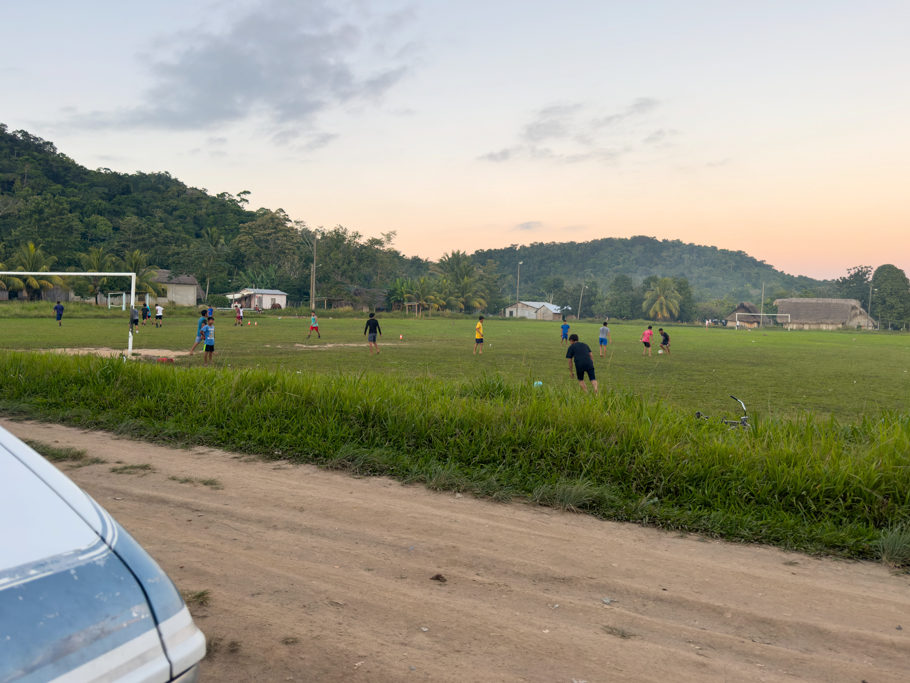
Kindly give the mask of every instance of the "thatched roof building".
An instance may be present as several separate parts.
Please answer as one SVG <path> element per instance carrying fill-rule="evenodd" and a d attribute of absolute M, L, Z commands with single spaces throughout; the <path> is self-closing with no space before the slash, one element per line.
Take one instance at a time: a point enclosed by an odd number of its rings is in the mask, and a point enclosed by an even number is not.
<path fill-rule="evenodd" d="M 811 298 L 787 298 L 774 301 L 779 314 L 790 314 L 789 324 L 785 318 L 779 316 L 778 321 L 792 329 L 875 329 L 875 322 L 865 311 L 857 299 Z"/>
<path fill-rule="evenodd" d="M 760 311 L 755 305 L 750 302 L 741 302 L 726 318 L 727 323 L 733 323 L 739 327 L 744 327 L 753 328 L 759 326 L 761 323 Z"/>

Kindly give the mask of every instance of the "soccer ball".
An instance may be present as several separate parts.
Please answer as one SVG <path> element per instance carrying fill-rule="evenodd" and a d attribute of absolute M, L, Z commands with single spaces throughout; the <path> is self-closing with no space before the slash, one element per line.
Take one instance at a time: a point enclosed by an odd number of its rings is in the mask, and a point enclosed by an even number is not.
<path fill-rule="evenodd" d="M 663 352 L 662 348 L 661 350 L 660 348 L 658 351 L 658 354 L 662 354 Z"/>
<path fill-rule="evenodd" d="M 534 387 L 541 387 L 543 383 L 542 381 L 535 381 L 533 384 Z"/>

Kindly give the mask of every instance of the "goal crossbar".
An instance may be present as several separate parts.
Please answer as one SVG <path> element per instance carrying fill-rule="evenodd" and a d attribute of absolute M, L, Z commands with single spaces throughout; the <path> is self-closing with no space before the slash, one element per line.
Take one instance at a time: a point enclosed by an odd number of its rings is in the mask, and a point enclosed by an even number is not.
<path fill-rule="evenodd" d="M 763 325 L 764 318 L 772 318 L 789 329 L 790 319 L 790 313 L 758 313 L 736 312 L 735 315 L 735 323 L 737 330 L 740 326 L 740 321 L 756 322 L 748 319 L 752 318 L 759 318 L 759 325 Z M 786 318 L 785 322 L 780 319 Z"/>
<path fill-rule="evenodd" d="M 130 291 L 130 300 L 131 308 L 135 305 L 136 273 L 130 272 L 106 272 L 66 271 L 0 271 L 0 275 L 20 276 L 24 275 L 39 276 L 54 276 L 65 277 L 76 276 L 99 277 L 129 277 L 131 282 Z M 133 334 L 131 328 L 128 335 L 127 355 L 131 356 L 133 345 Z"/>

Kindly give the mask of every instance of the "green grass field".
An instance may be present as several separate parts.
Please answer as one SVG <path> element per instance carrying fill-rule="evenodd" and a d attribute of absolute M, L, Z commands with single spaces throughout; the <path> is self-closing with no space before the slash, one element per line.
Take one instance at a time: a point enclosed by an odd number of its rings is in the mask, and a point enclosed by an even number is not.
<path fill-rule="evenodd" d="M 272 314 L 247 316 L 255 324 L 237 328 L 227 313 L 217 316 L 215 367 L 202 368 L 202 355 L 183 356 L 195 337 L 195 315 L 166 315 L 163 329 L 147 325 L 134 338 L 135 349 L 164 349 L 175 358 L 174 364 L 17 351 L 83 347 L 126 348 L 127 330 L 123 317 L 73 315 L 59 328 L 50 316 L 15 317 L 8 308 L 0 316 L 0 410 L 9 415 L 39 418 L 182 444 L 203 444 L 369 474 L 383 474 L 441 489 L 466 491 L 500 500 L 516 498 L 611 518 L 855 557 L 879 557 L 894 565 L 910 565 L 910 337 L 898 335 L 831 332 L 740 331 L 671 326 L 673 356 L 643 357 L 639 337 L 645 323 L 614 324 L 608 358 L 595 359 L 601 395 L 583 395 L 570 372 L 556 322 L 486 320 L 484 355 L 473 356 L 473 318 L 445 317 L 419 320 L 382 316 L 381 355 L 369 356 L 363 333 L 363 318 L 321 316 L 322 339 L 306 338 L 309 318 Z M 737 416 L 731 393 L 748 404 L 755 428 L 737 431 L 693 418 L 696 409 L 718 416 Z M 581 322 L 571 328 L 595 349 L 598 322 Z"/>
<path fill-rule="evenodd" d="M 602 389 L 612 388 L 694 412 L 735 417 L 738 407 L 728 396 L 739 396 L 755 416 L 794 418 L 806 414 L 854 421 L 883 411 L 910 412 L 910 336 L 861 332 L 736 331 L 731 329 L 666 325 L 671 337 L 672 356 L 643 357 L 639 338 L 647 322 L 611 323 L 612 341 L 605 358 L 595 358 L 597 374 Z M 252 367 L 317 374 L 461 380 L 493 375 L 515 384 L 542 381 L 547 388 L 574 386 L 559 338 L 559 323 L 489 318 L 485 326 L 486 340 L 483 357 L 473 356 L 473 318 L 420 319 L 380 316 L 383 331 L 378 358 L 368 355 L 362 318 L 320 316 L 322 339 L 306 339 L 309 319 L 273 314 L 248 314 L 246 320 L 259 324 L 235 328 L 228 311 L 216 315 L 216 368 Z M 94 347 L 127 348 L 127 327 L 119 310 L 113 318 L 66 317 L 60 329 L 50 317 L 0 319 L 0 349 L 47 349 L 63 347 Z M 188 350 L 195 339 L 195 316 L 167 314 L 163 329 L 145 325 L 134 338 L 134 349 Z M 597 353 L 598 322 L 582 322 L 570 328 Z M 200 355 L 174 358 L 177 366 L 201 365 Z"/>

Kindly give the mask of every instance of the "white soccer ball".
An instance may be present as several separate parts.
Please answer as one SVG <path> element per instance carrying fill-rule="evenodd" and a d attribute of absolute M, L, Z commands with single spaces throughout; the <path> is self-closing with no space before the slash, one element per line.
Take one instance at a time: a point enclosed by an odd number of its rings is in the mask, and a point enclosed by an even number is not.
<path fill-rule="evenodd" d="M 658 354 L 662 354 L 663 352 L 662 348 L 661 350 L 660 348 L 658 351 Z"/>

